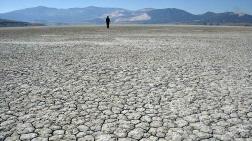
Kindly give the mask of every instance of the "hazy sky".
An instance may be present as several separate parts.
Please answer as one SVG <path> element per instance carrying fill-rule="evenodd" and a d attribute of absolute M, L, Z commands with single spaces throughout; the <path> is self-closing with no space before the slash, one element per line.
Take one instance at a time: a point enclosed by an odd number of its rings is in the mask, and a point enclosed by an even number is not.
<path fill-rule="evenodd" d="M 208 11 L 217 12 L 225 12 L 229 11 L 242 12 L 252 14 L 252 0 L 0 0 L 0 13 L 6 12 L 19 9 L 38 6 L 43 6 L 59 8 L 63 8 L 84 7 L 90 6 L 111 7 L 115 7 L 129 9 L 133 10 L 137 9 L 146 8 L 177 8 L 185 10 L 194 14 L 200 14 Z"/>

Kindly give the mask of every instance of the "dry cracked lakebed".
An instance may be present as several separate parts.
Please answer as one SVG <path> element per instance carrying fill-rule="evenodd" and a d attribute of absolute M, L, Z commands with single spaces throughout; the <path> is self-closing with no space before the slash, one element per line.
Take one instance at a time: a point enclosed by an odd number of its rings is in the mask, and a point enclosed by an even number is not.
<path fill-rule="evenodd" d="M 20 28 L 0 28 L 0 141 L 28 140 L 37 141 L 70 141 L 74 140 L 81 141 L 159 141 L 222 140 L 227 141 L 231 140 L 246 141 L 252 141 L 252 28 L 248 27 L 169 26 L 115 26 L 108 30 L 101 26 L 44 27 Z"/>

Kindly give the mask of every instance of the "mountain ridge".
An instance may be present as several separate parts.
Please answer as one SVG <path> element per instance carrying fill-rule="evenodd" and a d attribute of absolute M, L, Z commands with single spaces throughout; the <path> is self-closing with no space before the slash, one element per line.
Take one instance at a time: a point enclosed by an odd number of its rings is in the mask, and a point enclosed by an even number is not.
<path fill-rule="evenodd" d="M 61 9 L 42 6 L 35 7 L 17 10 L 5 13 L 0 13 L 0 18 L 5 19 L 28 22 L 33 23 L 41 23 L 50 25 L 65 24 L 100 24 L 104 23 L 104 19 L 107 15 L 111 17 L 113 23 L 128 23 L 155 24 L 192 24 L 215 25 L 224 25 L 228 24 L 241 25 L 252 25 L 252 16 L 248 14 L 230 12 L 216 13 L 209 11 L 205 13 L 196 15 L 181 9 L 173 8 L 156 9 L 154 8 L 147 8 L 136 10 L 129 10 L 121 8 L 111 8 L 91 6 L 80 8 L 77 7 L 73 8 Z"/>

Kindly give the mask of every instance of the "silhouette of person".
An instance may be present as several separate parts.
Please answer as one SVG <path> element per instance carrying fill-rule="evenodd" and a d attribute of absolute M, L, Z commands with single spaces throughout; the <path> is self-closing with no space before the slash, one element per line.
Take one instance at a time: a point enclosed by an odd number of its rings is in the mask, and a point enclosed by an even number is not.
<path fill-rule="evenodd" d="M 110 20 L 109 16 L 107 16 L 106 21 L 107 28 L 109 29 Z"/>

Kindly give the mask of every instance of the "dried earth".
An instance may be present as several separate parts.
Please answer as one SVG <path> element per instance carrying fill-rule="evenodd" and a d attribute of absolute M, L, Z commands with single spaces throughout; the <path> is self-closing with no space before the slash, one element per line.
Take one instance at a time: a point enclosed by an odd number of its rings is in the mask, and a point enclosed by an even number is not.
<path fill-rule="evenodd" d="M 172 140 L 176 141 L 183 140 L 222 140 L 227 141 L 231 140 L 252 141 L 252 28 L 246 27 L 218 27 L 184 26 L 116 26 L 108 30 L 100 26 L 73 26 L 71 27 L 43 27 L 21 28 L 0 28 L 0 140 L 8 141 L 21 140 L 44 141 L 68 141 L 72 140 L 83 141 L 111 141 L 115 140 L 122 141 L 167 141 Z"/>

